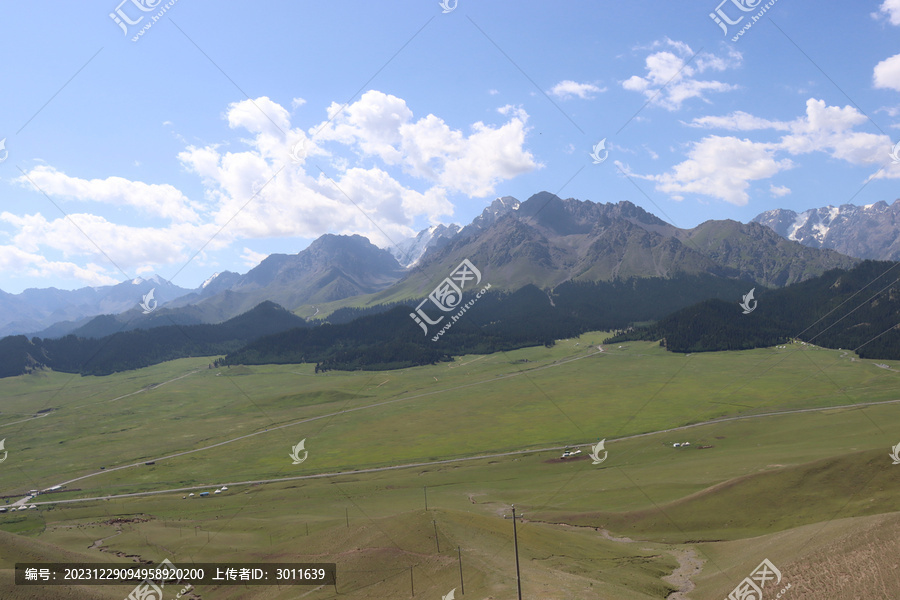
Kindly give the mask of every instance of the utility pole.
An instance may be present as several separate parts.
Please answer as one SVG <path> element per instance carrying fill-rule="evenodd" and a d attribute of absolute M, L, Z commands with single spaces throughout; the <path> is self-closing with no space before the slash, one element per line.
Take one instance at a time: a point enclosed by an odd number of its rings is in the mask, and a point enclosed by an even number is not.
<path fill-rule="evenodd" d="M 427 486 L 423 486 L 424 495 L 425 501 L 425 508 L 426 512 L 428 510 L 427 499 Z"/>
<path fill-rule="evenodd" d="M 438 534 L 436 527 L 436 522 L 434 519 L 433 522 L 436 544 L 437 548 L 437 552 L 440 553 Z"/>
<path fill-rule="evenodd" d="M 512 517 L 514 528 L 514 540 L 516 560 L 517 585 L 518 595 L 518 600 L 522 600 L 521 586 L 519 561 L 517 539 L 516 519 L 524 517 L 524 514 L 517 517 L 514 504 L 512 507 Z"/>
<path fill-rule="evenodd" d="M 461 560 L 461 551 L 459 545 L 458 548 L 458 554 L 459 568 L 460 576 L 461 594 L 464 595 L 464 587 L 462 567 Z"/>

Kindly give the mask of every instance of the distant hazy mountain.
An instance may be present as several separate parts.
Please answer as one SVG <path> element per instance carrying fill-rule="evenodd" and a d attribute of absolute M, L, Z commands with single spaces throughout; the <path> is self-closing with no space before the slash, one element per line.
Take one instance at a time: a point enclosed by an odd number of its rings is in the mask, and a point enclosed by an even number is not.
<path fill-rule="evenodd" d="M 356 235 L 348 236 L 325 234 L 297 254 L 272 254 L 242 277 L 231 273 L 213 278 L 197 295 L 186 296 L 166 307 L 173 312 L 191 311 L 204 322 L 218 322 L 242 313 L 267 300 L 292 309 L 302 305 L 328 302 L 358 295 L 376 292 L 398 281 L 404 275 L 404 270 L 391 253 L 375 246 L 362 236 Z"/>
<path fill-rule="evenodd" d="M 770 228 L 785 238 L 796 241 L 808 247 L 833 249 L 844 254 L 858 258 L 895 261 L 900 260 L 900 200 L 895 200 L 892 206 L 883 201 L 863 206 L 845 204 L 838 207 L 830 206 L 807 210 L 800 213 L 785 209 L 779 209 L 763 212 L 752 220 Z"/>
<path fill-rule="evenodd" d="M 818 275 L 830 268 L 850 268 L 859 261 L 830 250 L 814 250 L 784 239 L 766 227 L 754 223 L 745 225 L 734 221 L 709 221 L 691 229 L 678 229 L 629 202 L 603 204 L 572 199 L 565 200 L 543 191 L 522 203 L 500 205 L 496 215 L 491 213 L 464 229 L 443 247 L 426 253 L 405 281 L 379 295 L 385 298 L 423 297 L 465 257 L 474 263 L 495 288 L 517 289 L 529 283 L 547 289 L 566 281 L 609 281 L 634 277 L 672 277 L 679 274 L 708 274 L 755 282 L 766 286 L 779 287 Z"/>
<path fill-rule="evenodd" d="M 29 339 L 24 336 L 10 336 L 0 339 L 0 377 L 14 376 L 47 367 L 62 372 L 101 375 L 144 367 L 166 361 L 189 356 L 212 356 L 236 350 L 257 337 L 308 326 L 305 321 L 274 303 L 265 302 L 245 313 L 223 323 L 180 326 L 172 325 L 122 332 L 100 338 Z"/>
<path fill-rule="evenodd" d="M 85 323 L 87 318 L 102 314 L 115 314 L 138 308 L 144 297 L 153 289 L 156 306 L 161 306 L 191 292 L 156 276 L 147 279 L 139 278 L 111 286 L 87 287 L 74 290 L 61 290 L 54 288 L 28 289 L 19 294 L 10 294 L 0 291 L 0 336 L 39 332 L 55 324 L 54 332 L 63 335 Z"/>

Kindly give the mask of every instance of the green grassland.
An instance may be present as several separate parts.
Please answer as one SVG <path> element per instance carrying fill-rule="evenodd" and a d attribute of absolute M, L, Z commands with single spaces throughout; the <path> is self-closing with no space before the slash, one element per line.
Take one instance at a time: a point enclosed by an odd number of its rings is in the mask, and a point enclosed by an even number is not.
<path fill-rule="evenodd" d="M 524 598 L 664 598 L 678 586 L 662 579 L 677 567 L 679 553 L 691 549 L 704 564 L 693 598 L 721 598 L 764 558 L 770 558 L 796 580 L 827 563 L 825 549 L 862 530 L 890 546 L 880 529 L 897 528 L 900 486 L 887 453 L 898 437 L 900 375 L 845 352 L 798 345 L 750 351 L 676 355 L 648 342 L 598 347 L 602 332 L 541 347 L 457 359 L 451 363 L 396 371 L 313 374 L 312 364 L 208 369 L 209 358 L 185 359 L 103 378 L 40 373 L 0 381 L 0 435 L 10 456 L 0 467 L 0 492 L 7 497 L 74 479 L 63 492 L 35 497 L 40 509 L 0 515 L 0 581 L 2 598 L 36 598 L 28 588 L 12 589 L 9 569 L 18 560 L 130 561 L 126 554 L 154 561 L 337 562 L 340 598 L 408 598 L 411 566 L 416 596 L 439 598 L 459 585 L 457 546 L 462 557 L 466 594 L 475 598 L 515 597 L 515 571 L 509 505 L 526 514 L 519 526 Z M 220 587 L 194 591 L 205 598 L 335 598 L 334 588 Z M 124 598 L 128 588 L 42 588 L 40 598 Z M 593 466 L 586 452 L 599 438 L 606 438 L 607 461 Z M 289 450 L 303 438 L 310 457 L 293 466 Z M 177 489 L 184 491 L 67 503 L 60 501 Z M 206 499 L 182 497 L 225 484 L 229 491 Z M 579 445 L 584 452 L 576 459 L 561 460 L 559 448 Z M 450 460 L 442 463 L 371 472 L 353 471 Z M 822 572 L 823 581 L 837 582 L 842 565 Z M 816 584 L 804 579 L 814 599 Z M 880 402 L 866 407 L 828 408 Z M 688 449 L 671 445 L 690 440 Z"/>

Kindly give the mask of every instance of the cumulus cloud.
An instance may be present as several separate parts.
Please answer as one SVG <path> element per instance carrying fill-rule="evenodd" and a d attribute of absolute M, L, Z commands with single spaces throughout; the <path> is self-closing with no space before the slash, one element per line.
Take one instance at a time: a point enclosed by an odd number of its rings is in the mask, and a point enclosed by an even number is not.
<path fill-rule="evenodd" d="M 120 177 L 112 177 L 88 180 L 67 175 L 49 166 L 39 165 L 15 180 L 24 186 L 30 187 L 34 185 L 52 198 L 71 199 L 96 202 L 137 208 L 141 212 L 177 222 L 196 222 L 200 215 L 195 211 L 198 207 L 173 186 L 168 184 L 149 184 Z"/>
<path fill-rule="evenodd" d="M 867 121 L 867 117 L 851 106 L 840 107 L 827 105 L 823 100 L 809 99 L 806 104 L 806 115 L 791 122 L 790 133 L 782 138 L 779 146 L 794 156 L 814 152 L 824 152 L 834 158 L 858 165 L 883 165 L 887 157 L 886 149 L 890 149 L 890 140 L 887 136 L 855 131 L 854 127 L 861 125 Z"/>
<path fill-rule="evenodd" d="M 900 25 L 900 0 L 884 0 L 880 7 L 878 12 L 872 14 L 873 18 L 882 18 L 886 17 L 892 25 Z"/>
<path fill-rule="evenodd" d="M 30 277 L 72 279 L 94 286 L 112 285 L 118 283 L 120 279 L 104 274 L 104 269 L 99 265 L 92 263 L 81 266 L 73 262 L 53 261 L 40 254 L 24 251 L 20 248 L 10 245 L 0 245 L 0 269 L 4 272 L 13 272 Z"/>
<path fill-rule="evenodd" d="M 805 114 L 789 122 L 774 121 L 739 112 L 722 117 L 703 117 L 693 120 L 689 126 L 744 131 L 767 129 L 784 133 L 774 141 L 756 141 L 729 136 L 711 135 L 690 144 L 686 159 L 664 174 L 646 175 L 634 174 L 624 166 L 622 170 L 632 176 L 655 182 L 658 190 L 669 194 L 680 201 L 686 193 L 708 196 L 741 206 L 748 204 L 750 184 L 755 181 L 769 178 L 796 165 L 790 158 L 817 152 L 853 165 L 874 167 L 878 169 L 870 178 L 900 178 L 900 165 L 890 164 L 889 157 L 891 142 L 888 136 L 869 133 L 855 130 L 868 119 L 854 107 L 827 106 L 824 101 L 811 98 L 807 101 Z M 791 192 L 787 188 L 770 185 L 770 191 L 775 197 Z"/>
<path fill-rule="evenodd" d="M 891 89 L 896 91 L 900 91 L 900 53 L 880 62 L 875 66 L 873 74 L 874 85 L 876 88 Z"/>
<path fill-rule="evenodd" d="M 702 80 L 697 77 L 707 71 L 723 71 L 741 66 L 742 55 L 734 49 L 729 49 L 724 57 L 705 52 L 694 53 L 686 43 L 668 39 L 654 44 L 654 49 L 663 45 L 667 48 L 649 54 L 645 60 L 645 76 L 634 75 L 621 83 L 624 89 L 642 93 L 655 104 L 672 111 L 680 109 L 683 103 L 692 98 L 699 98 L 707 101 L 706 94 L 713 92 L 723 92 L 735 90 L 738 86 L 711 79 Z"/>
<path fill-rule="evenodd" d="M 402 99 L 375 90 L 364 93 L 361 99 L 342 110 L 337 103 L 328 108 L 329 121 L 309 130 L 317 140 L 335 141 L 358 148 L 363 155 L 379 157 L 386 165 L 399 165 L 407 174 L 433 183 L 451 192 L 459 192 L 475 197 L 485 197 L 494 194 L 497 183 L 540 168 L 532 154 L 524 149 L 528 113 L 520 109 L 500 113 L 509 116 L 508 122 L 498 127 L 479 122 L 472 124 L 469 135 L 460 130 L 451 128 L 440 117 L 430 114 L 415 121 L 411 110 Z"/>
<path fill-rule="evenodd" d="M 769 190 L 770 194 L 774 197 L 782 197 L 791 194 L 791 189 L 785 186 L 777 186 L 770 184 Z"/>
<path fill-rule="evenodd" d="M 682 201 L 686 192 L 713 197 L 738 206 L 746 205 L 749 200 L 748 189 L 752 181 L 769 178 L 778 173 L 793 166 L 789 159 L 776 160 L 774 147 L 734 137 L 709 136 L 692 144 L 688 154 L 688 159 L 674 166 L 669 172 L 659 175 L 637 175 L 622 167 L 629 175 L 656 182 L 656 189 Z"/>
<path fill-rule="evenodd" d="M 274 128 L 279 134 L 290 128 L 290 115 L 286 109 L 266 96 L 253 99 L 249 99 L 229 104 L 227 114 L 228 123 L 231 128 L 243 128 L 254 133 L 268 132 L 273 133 Z"/>
<path fill-rule="evenodd" d="M 606 88 L 601 88 L 593 84 L 587 83 L 580 83 L 570 80 L 563 80 L 555 85 L 549 92 L 552 95 L 564 100 L 574 97 L 582 99 L 588 99 L 592 98 L 597 94 L 606 91 Z"/>

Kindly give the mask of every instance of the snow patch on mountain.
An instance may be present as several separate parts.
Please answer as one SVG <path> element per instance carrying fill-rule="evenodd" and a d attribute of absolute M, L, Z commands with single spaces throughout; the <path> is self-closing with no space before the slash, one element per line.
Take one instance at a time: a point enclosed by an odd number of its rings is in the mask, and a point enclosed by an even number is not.
<path fill-rule="evenodd" d="M 882 201 L 862 206 L 847 204 L 836 206 L 829 205 L 804 211 L 800 213 L 785 209 L 777 209 L 764 212 L 757 216 L 752 221 L 766 226 L 786 238 L 810 247 L 827 248 L 858 258 L 881 260 L 900 260 L 900 200 L 896 200 L 891 206 Z"/>
<path fill-rule="evenodd" d="M 795 219 L 788 231 L 787 239 L 798 241 L 796 235 L 798 231 L 805 224 L 809 217 L 809 211 L 796 215 Z"/>
<path fill-rule="evenodd" d="M 204 289 L 216 279 L 220 274 L 219 272 L 216 272 L 201 284 L 200 289 Z"/>
<path fill-rule="evenodd" d="M 440 224 L 429 227 L 419 232 L 415 237 L 406 239 L 388 249 L 401 265 L 408 269 L 415 266 L 421 259 L 428 249 L 437 245 L 443 240 L 449 240 L 456 236 L 460 230 L 460 226 L 456 224 L 447 225 Z"/>

